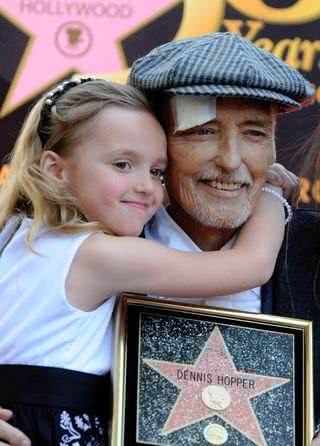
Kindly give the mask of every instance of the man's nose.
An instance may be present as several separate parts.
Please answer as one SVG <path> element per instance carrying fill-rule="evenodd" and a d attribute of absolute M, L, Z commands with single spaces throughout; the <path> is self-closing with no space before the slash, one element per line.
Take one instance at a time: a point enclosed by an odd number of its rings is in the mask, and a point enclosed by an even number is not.
<path fill-rule="evenodd" d="M 219 142 L 218 152 L 215 158 L 215 164 L 222 169 L 228 172 L 231 172 L 238 169 L 241 165 L 242 161 L 241 149 L 240 144 L 236 135 L 229 134 L 222 137 Z"/>

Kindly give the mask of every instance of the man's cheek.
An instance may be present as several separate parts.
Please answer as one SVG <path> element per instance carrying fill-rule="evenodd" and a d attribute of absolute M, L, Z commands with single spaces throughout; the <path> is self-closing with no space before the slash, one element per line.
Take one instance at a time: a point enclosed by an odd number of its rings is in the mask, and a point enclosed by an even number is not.
<path fill-rule="evenodd" d="M 273 143 L 271 147 L 269 144 L 264 148 L 264 153 L 266 154 L 266 158 L 268 166 L 268 167 L 275 162 L 276 158 L 276 149 L 274 144 Z"/>
<path fill-rule="evenodd" d="M 250 162 L 249 170 L 251 173 L 254 179 L 259 180 L 265 180 L 267 173 L 268 170 L 270 166 L 273 162 L 273 157 L 272 153 L 268 152 L 267 152 L 262 156 L 256 157 L 251 159 Z"/>
<path fill-rule="evenodd" d="M 267 162 L 268 162 L 268 167 L 270 167 L 274 162 L 275 164 L 276 158 L 276 151 L 274 150 L 272 151 L 270 151 Z"/>
<path fill-rule="evenodd" d="M 191 157 L 187 155 L 178 159 L 171 159 L 171 160 L 167 169 L 167 174 L 169 178 L 170 175 L 183 178 L 186 180 L 189 180 L 197 174 L 199 170 L 198 165 Z"/>
<path fill-rule="evenodd" d="M 169 195 L 175 198 L 179 196 L 181 196 L 181 192 L 182 192 L 184 188 L 183 179 L 178 173 L 174 174 L 174 170 L 172 171 L 168 171 L 166 177 L 166 184 L 167 190 Z"/>
<path fill-rule="evenodd" d="M 275 144 L 271 141 L 267 140 L 260 144 L 258 144 L 254 147 L 248 145 L 245 154 L 245 158 L 246 160 L 254 170 L 255 165 L 257 169 L 266 165 L 269 166 L 274 160 L 276 156 L 276 151 Z"/>

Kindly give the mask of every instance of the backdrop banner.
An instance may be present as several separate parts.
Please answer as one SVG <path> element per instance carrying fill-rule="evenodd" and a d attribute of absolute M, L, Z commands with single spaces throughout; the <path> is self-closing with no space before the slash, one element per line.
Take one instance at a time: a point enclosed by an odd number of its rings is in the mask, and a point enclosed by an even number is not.
<path fill-rule="evenodd" d="M 302 145 L 310 135 L 319 118 L 320 82 L 320 4 L 319 0 L 97 0 L 0 0 L 0 119 L 1 144 L 0 151 L 0 182 L 4 180 L 8 170 L 6 156 L 12 148 L 26 113 L 32 103 L 46 90 L 59 81 L 75 73 L 92 74 L 125 83 L 130 66 L 135 59 L 142 56 L 155 47 L 174 39 L 197 36 L 211 32 L 220 31 L 237 32 L 296 68 L 315 85 L 317 93 L 315 104 L 304 111 L 280 117 L 277 132 L 278 160 L 294 170 L 298 163 L 295 159 Z M 306 205 L 311 206 L 320 201 L 320 180 L 304 179 L 300 200 Z"/>

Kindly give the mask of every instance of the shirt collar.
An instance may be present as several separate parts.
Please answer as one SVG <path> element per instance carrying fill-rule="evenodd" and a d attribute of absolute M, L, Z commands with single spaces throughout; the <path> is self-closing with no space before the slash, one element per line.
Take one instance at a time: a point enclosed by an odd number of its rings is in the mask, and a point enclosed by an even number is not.
<path fill-rule="evenodd" d="M 185 232 L 178 225 L 172 218 L 164 207 L 161 207 L 154 216 L 147 224 L 144 229 L 145 237 L 148 239 L 157 241 L 167 246 L 173 246 L 177 249 L 184 251 L 202 252 L 201 250 Z M 237 236 L 236 234 L 220 249 L 227 249 L 231 248 Z"/>

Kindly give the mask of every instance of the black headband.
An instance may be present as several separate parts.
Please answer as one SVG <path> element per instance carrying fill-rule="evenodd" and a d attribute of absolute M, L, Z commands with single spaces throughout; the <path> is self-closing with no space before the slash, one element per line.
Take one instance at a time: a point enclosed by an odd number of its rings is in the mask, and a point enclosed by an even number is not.
<path fill-rule="evenodd" d="M 56 103 L 57 99 L 63 95 L 67 91 L 72 88 L 76 86 L 96 79 L 92 77 L 86 78 L 80 78 L 73 80 L 65 81 L 57 86 L 56 88 L 46 95 L 41 112 L 41 116 L 38 128 L 38 134 L 43 146 L 45 145 L 49 138 L 50 134 L 46 130 L 50 121 L 50 116 L 52 108 Z"/>

